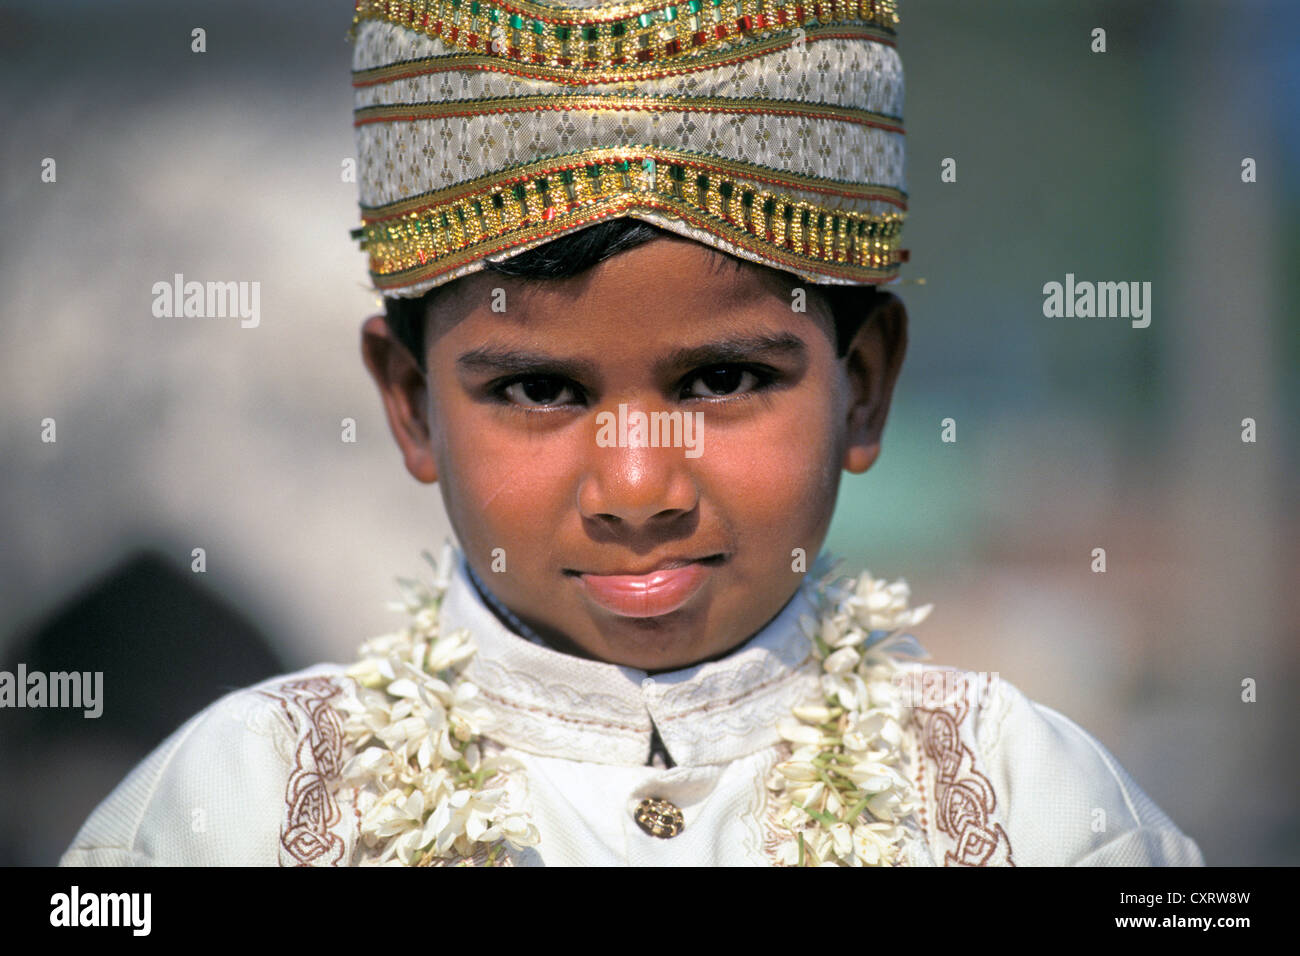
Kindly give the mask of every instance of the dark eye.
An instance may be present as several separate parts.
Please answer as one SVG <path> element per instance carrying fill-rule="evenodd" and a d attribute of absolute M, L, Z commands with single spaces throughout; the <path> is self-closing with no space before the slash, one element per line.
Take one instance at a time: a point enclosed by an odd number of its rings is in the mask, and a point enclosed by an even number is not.
<path fill-rule="evenodd" d="M 696 374 L 687 390 L 687 397 L 714 398 L 734 394 L 744 386 L 748 386 L 744 391 L 751 391 L 765 382 L 757 371 L 738 365 L 722 365 L 707 369 Z M 702 385 L 705 391 L 699 390 Z"/>
<path fill-rule="evenodd" d="M 500 388 L 500 393 L 509 401 L 523 407 L 544 407 L 557 404 L 565 404 L 560 399 L 567 395 L 571 399 L 576 398 L 571 387 L 558 378 L 551 376 L 529 376 L 516 379 Z"/>

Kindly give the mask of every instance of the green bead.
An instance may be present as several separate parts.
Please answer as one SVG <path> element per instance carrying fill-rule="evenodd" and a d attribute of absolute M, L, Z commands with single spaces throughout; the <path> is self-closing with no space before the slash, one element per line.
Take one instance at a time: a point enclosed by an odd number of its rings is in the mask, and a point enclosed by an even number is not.
<path fill-rule="evenodd" d="M 512 192 L 517 199 L 521 202 L 525 201 L 526 189 L 523 184 L 515 184 L 512 188 Z"/>
<path fill-rule="evenodd" d="M 775 210 L 775 201 L 773 198 L 769 198 L 764 201 L 763 208 L 763 212 L 767 215 L 772 215 Z"/>
<path fill-rule="evenodd" d="M 514 29 L 522 29 L 524 22 L 522 16 L 518 14 L 511 14 L 509 18 L 509 24 Z"/>
<path fill-rule="evenodd" d="M 653 21 L 653 17 L 648 13 L 643 13 L 637 19 L 641 27 L 649 27 Z"/>
<path fill-rule="evenodd" d="M 747 207 L 752 206 L 753 198 L 753 193 L 748 190 L 742 191 L 741 202 L 742 206 Z"/>
<path fill-rule="evenodd" d="M 596 164 L 585 166 L 588 177 L 594 180 L 599 178 L 600 174 L 600 166 Z"/>
<path fill-rule="evenodd" d="M 504 208 L 504 196 L 500 193 L 492 193 L 491 200 L 493 206 L 498 209 Z"/>
<path fill-rule="evenodd" d="M 587 26 L 583 28 L 583 38 L 587 41 L 594 41 L 598 39 L 599 33 L 599 28 L 595 26 Z"/>
<path fill-rule="evenodd" d="M 673 22 L 677 17 L 677 10 L 675 6 L 670 6 L 664 10 L 663 17 L 666 22 Z"/>
<path fill-rule="evenodd" d="M 699 174 L 696 178 L 696 186 L 702 191 L 707 190 L 709 183 L 709 179 L 707 175 L 703 174 Z"/>
<path fill-rule="evenodd" d="M 616 22 L 611 27 L 611 36 L 617 37 L 625 35 L 625 24 L 622 22 Z"/>
<path fill-rule="evenodd" d="M 574 178 L 572 170 L 565 169 L 567 170 L 561 170 L 559 174 L 561 181 L 566 184 L 572 184 Z"/>
<path fill-rule="evenodd" d="M 545 26 L 542 21 L 534 20 L 532 23 L 532 31 L 538 35 L 543 35 L 545 31 Z M 522 24 L 522 16 L 520 19 Z"/>
<path fill-rule="evenodd" d="M 627 172 L 630 168 L 630 164 L 628 160 L 620 160 L 615 165 L 616 169 L 621 172 Z"/>
<path fill-rule="evenodd" d="M 687 8 L 690 13 L 697 13 L 701 10 L 702 6 L 701 0 L 688 0 Z"/>
<path fill-rule="evenodd" d="M 488 12 L 489 21 L 495 24 L 500 22 L 500 12 L 496 7 L 491 7 Z"/>
<path fill-rule="evenodd" d="M 567 26 L 557 25 L 554 31 L 556 38 L 562 41 L 568 39 L 569 35 L 569 29 Z"/>
<path fill-rule="evenodd" d="M 472 0 L 470 7 L 471 15 L 477 15 L 480 11 L 480 5 L 479 0 Z"/>
<path fill-rule="evenodd" d="M 731 183 L 724 181 L 719 186 L 719 193 L 725 198 L 729 199 L 733 193 L 734 189 Z"/>

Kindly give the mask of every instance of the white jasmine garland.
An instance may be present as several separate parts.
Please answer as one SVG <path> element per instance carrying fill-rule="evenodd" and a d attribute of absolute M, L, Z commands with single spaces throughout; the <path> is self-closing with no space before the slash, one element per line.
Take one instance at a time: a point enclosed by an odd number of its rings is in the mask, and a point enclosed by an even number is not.
<path fill-rule="evenodd" d="M 357 788 L 361 864 L 442 865 L 470 860 L 491 865 L 511 863 L 507 850 L 536 846 L 541 836 L 524 811 L 507 807 L 506 775 L 522 770 L 516 760 L 485 754 L 482 740 L 494 723 L 490 710 L 477 702 L 478 689 L 462 672 L 477 649 L 467 629 L 440 634 L 439 611 L 455 559 L 449 544 L 438 561 L 424 553 L 436 573 L 432 585 L 399 579 L 402 601 L 390 605 L 413 615 L 406 629 L 365 642 L 349 675 L 358 685 L 356 703 L 345 703 L 344 738 L 352 756 L 342 770 L 343 784 Z M 922 621 L 932 608 L 907 609 L 908 585 L 871 579 L 869 573 L 834 584 L 831 571 L 814 567 L 819 618 L 801 622 L 823 667 L 821 703 L 795 708 L 778 730 L 794 747 L 791 757 L 776 766 L 767 781 L 780 829 L 778 861 L 787 865 L 894 866 L 905 832 L 901 824 L 916 806 L 911 784 L 901 768 L 903 726 L 909 717 L 894 677 L 899 665 L 892 655 L 915 657 L 924 653 L 902 629 Z"/>
<path fill-rule="evenodd" d="M 479 739 L 492 725 L 492 712 L 476 703 L 478 688 L 462 676 L 463 668 L 476 651 L 470 633 L 464 629 L 445 634 L 439 632 L 439 609 L 453 561 L 449 545 L 438 562 L 425 552 L 436 573 L 433 585 L 399 579 L 403 600 L 391 606 L 412 613 L 412 623 L 402 631 L 370 640 L 361 647 L 361 660 L 347 672 L 358 683 L 357 704 L 345 704 L 344 740 L 355 754 L 342 768 L 343 783 L 357 787 L 363 864 L 431 865 L 470 858 L 492 865 L 509 861 L 502 854 L 507 845 L 517 849 L 537 844 L 540 835 L 524 814 L 508 813 L 503 804 L 505 772 L 519 768 L 515 760 L 484 755 Z"/>
<path fill-rule="evenodd" d="M 815 567 L 813 595 L 818 607 L 818 619 L 800 621 L 812 643 L 814 656 L 822 662 L 822 703 L 793 708 L 792 716 L 778 723 L 779 734 L 794 747 L 792 755 L 774 768 L 767 781 L 774 803 L 773 814 L 786 833 L 776 849 L 779 862 L 785 865 L 895 866 L 906 832 L 902 824 L 918 807 L 912 783 L 902 767 L 903 727 L 911 716 L 898 683 L 899 657 L 923 658 L 924 651 L 904 629 L 924 621 L 933 605 L 909 610 L 910 589 L 903 579 L 890 584 L 865 571 L 857 578 L 834 582 L 833 568 Z"/>

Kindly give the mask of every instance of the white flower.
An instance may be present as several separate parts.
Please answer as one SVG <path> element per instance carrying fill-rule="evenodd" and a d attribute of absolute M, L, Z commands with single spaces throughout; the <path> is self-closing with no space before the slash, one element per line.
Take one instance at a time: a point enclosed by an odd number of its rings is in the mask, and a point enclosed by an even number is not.
<path fill-rule="evenodd" d="M 852 595 L 844 602 L 859 625 L 866 630 L 883 630 L 890 631 L 918 624 L 926 618 L 932 609 L 932 604 L 913 610 L 908 608 L 910 589 L 905 580 L 901 579 L 890 584 L 883 579 L 873 579 L 867 571 L 859 579 Z"/>
<path fill-rule="evenodd" d="M 810 763 L 795 761 L 788 761 L 779 765 L 776 769 L 787 781 L 797 784 L 811 783 L 817 779 L 817 769 Z"/>
<path fill-rule="evenodd" d="M 849 857 L 853 851 L 854 844 L 852 832 L 847 824 L 841 822 L 833 825 L 829 828 L 831 846 L 837 857 L 844 858 Z"/>
<path fill-rule="evenodd" d="M 863 761 L 843 771 L 845 775 L 856 783 L 859 790 L 866 794 L 878 794 L 906 784 L 905 779 L 893 768 L 879 761 Z"/>
<path fill-rule="evenodd" d="M 383 841 L 388 843 L 380 859 L 381 863 L 395 856 L 404 864 L 412 863 L 416 853 L 431 842 L 433 835 L 425 821 L 428 807 L 425 795 L 418 790 L 403 798 L 401 791 L 393 790 L 372 804 L 361 820 L 361 834 L 368 841 Z"/>
<path fill-rule="evenodd" d="M 506 817 L 499 825 L 501 835 L 513 848 L 520 849 L 536 845 L 541 841 L 537 828 L 521 814 L 513 814 Z"/>
<path fill-rule="evenodd" d="M 844 646 L 832 653 L 824 662 L 824 669 L 829 674 L 845 674 L 854 671 L 862 657 L 853 646 Z"/>
<path fill-rule="evenodd" d="M 870 699 L 865 682 L 859 674 L 851 672 L 849 673 L 831 673 L 823 674 L 821 681 L 823 692 L 828 699 L 834 699 L 843 708 L 851 711 L 866 703 Z"/>
<path fill-rule="evenodd" d="M 390 750 L 377 747 L 370 747 L 350 759 L 342 768 L 341 777 L 345 783 L 355 784 L 396 772 L 396 755 Z"/>
<path fill-rule="evenodd" d="M 797 838 L 783 841 L 778 846 L 776 852 L 777 860 L 781 865 L 792 867 L 798 865 L 799 857 L 799 849 Z"/>
<path fill-rule="evenodd" d="M 438 613 L 435 607 L 423 607 L 414 616 L 411 628 L 416 634 L 426 636 L 435 634 L 438 624 Z"/>
<path fill-rule="evenodd" d="M 832 710 L 823 704 L 797 706 L 793 708 L 794 716 L 805 723 L 815 725 L 826 723 L 831 720 Z"/>
<path fill-rule="evenodd" d="M 777 731 L 781 738 L 796 744 L 807 745 L 816 745 L 822 740 L 822 733 L 818 728 L 791 717 L 783 717 L 778 721 Z"/>
<path fill-rule="evenodd" d="M 872 824 L 861 824 L 853 828 L 852 834 L 853 850 L 858 865 L 875 866 L 883 864 L 892 866 L 897 854 L 896 844 L 901 835 L 899 829 L 891 824 L 876 823 Z"/>
<path fill-rule="evenodd" d="M 791 802 L 791 805 L 783 811 L 780 817 L 781 825 L 786 829 L 793 832 L 803 828 L 809 823 L 809 818 L 807 814 Z"/>
<path fill-rule="evenodd" d="M 431 672 L 439 672 L 468 660 L 476 651 L 468 631 L 463 629 L 446 636 L 439 637 L 430 647 L 424 666 Z"/>
<path fill-rule="evenodd" d="M 822 828 L 811 828 L 803 832 L 806 862 L 814 866 L 821 865 L 831 853 L 831 836 Z"/>
<path fill-rule="evenodd" d="M 846 749 L 852 752 L 862 752 L 881 747 L 895 749 L 901 744 L 902 732 L 898 715 L 890 711 L 882 709 L 873 709 L 865 712 L 855 712 L 849 715 L 845 722 L 843 738 Z"/>
<path fill-rule="evenodd" d="M 434 850 L 439 854 L 443 854 L 455 844 L 462 855 L 470 855 L 473 851 L 469 844 L 478 842 L 491 827 L 497 804 L 505 792 L 501 788 L 476 791 L 465 789 L 457 790 L 446 800 L 441 802 L 430 819 L 429 829 L 434 835 Z"/>

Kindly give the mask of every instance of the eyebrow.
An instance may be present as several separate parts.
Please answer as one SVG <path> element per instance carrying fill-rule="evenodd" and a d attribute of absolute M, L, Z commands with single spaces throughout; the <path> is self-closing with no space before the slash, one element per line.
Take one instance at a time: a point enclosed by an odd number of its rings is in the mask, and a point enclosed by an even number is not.
<path fill-rule="evenodd" d="M 789 332 L 776 333 L 760 333 L 730 338 L 683 349 L 676 351 L 656 366 L 660 372 L 678 368 L 743 361 L 761 355 L 779 354 L 795 358 L 803 358 L 808 350 L 802 339 Z"/>
<path fill-rule="evenodd" d="M 762 355 L 778 354 L 802 359 L 808 351 L 802 339 L 788 332 L 736 336 L 685 348 L 673 352 L 655 364 L 656 371 L 661 374 L 688 367 L 746 361 Z M 584 359 L 560 357 L 514 348 L 480 346 L 461 355 L 456 362 L 458 369 L 467 372 L 505 374 L 520 373 L 545 374 L 575 378 L 595 378 L 598 371 L 598 364 Z"/>
<path fill-rule="evenodd" d="M 526 372 L 536 374 L 547 374 L 572 378 L 594 377 L 597 365 L 586 360 L 571 358 L 562 358 L 521 349 L 481 346 L 462 354 L 456 361 L 457 368 L 466 372 L 506 374 Z"/>

